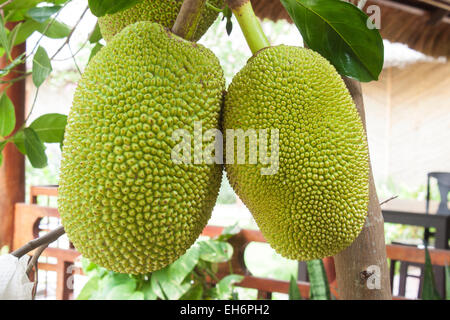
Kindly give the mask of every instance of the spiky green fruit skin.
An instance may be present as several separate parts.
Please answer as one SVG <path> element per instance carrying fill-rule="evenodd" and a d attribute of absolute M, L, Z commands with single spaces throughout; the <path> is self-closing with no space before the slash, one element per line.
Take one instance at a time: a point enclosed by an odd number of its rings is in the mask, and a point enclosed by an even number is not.
<path fill-rule="evenodd" d="M 178 259 L 198 238 L 210 217 L 220 187 L 222 167 L 218 165 L 196 164 L 176 165 L 171 158 L 172 148 L 179 143 L 172 139 L 172 133 L 179 128 L 193 134 L 195 121 L 201 121 L 204 130 L 218 129 L 225 82 L 219 62 L 212 52 L 204 47 L 172 35 L 157 23 L 140 22 L 126 28 L 92 59 L 77 87 L 65 134 L 60 180 L 58 205 L 64 227 L 71 241 L 82 255 L 100 266 L 120 273 L 141 274 L 161 269 Z"/>
<path fill-rule="evenodd" d="M 229 158 L 226 162 L 226 171 L 231 184 L 236 192 L 252 213 L 265 238 L 278 253 L 288 258 L 298 260 L 312 260 L 334 255 L 350 245 L 361 231 L 367 215 L 369 194 L 369 170 L 368 147 L 364 128 L 348 90 L 333 66 L 325 59 L 313 51 L 296 47 L 278 46 L 260 51 L 233 79 L 226 97 L 224 115 L 224 129 L 260 129 L 279 129 L 279 171 L 273 175 L 261 175 L 260 169 L 269 165 L 229 164 Z"/>
<path fill-rule="evenodd" d="M 183 0 L 143 0 L 131 8 L 130 8 L 111 15 L 106 15 L 99 18 L 99 23 L 102 35 L 107 42 L 111 40 L 115 34 L 119 32 L 125 27 L 136 22 L 145 21 L 156 22 L 168 28 L 172 28 L 173 24 L 174 24 L 183 2 Z M 218 13 L 209 8 L 205 8 L 199 25 L 192 41 L 197 41 L 201 38 L 218 16 Z M 220 9 L 223 6 L 224 0 L 213 0 L 209 2 Z"/>

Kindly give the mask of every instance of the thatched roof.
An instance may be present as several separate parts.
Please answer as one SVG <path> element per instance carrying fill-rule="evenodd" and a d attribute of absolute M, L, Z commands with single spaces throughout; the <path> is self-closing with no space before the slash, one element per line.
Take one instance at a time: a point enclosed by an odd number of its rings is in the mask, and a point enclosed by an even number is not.
<path fill-rule="evenodd" d="M 381 10 L 381 34 L 383 38 L 393 42 L 400 42 L 406 44 L 411 48 L 430 56 L 450 58 L 450 0 L 368 0 L 365 7 L 366 8 L 371 5 L 378 5 Z M 256 13 L 261 18 L 267 18 L 276 21 L 281 19 L 285 19 L 292 22 L 280 1 L 276 0 L 251 0 Z M 357 0 L 352 0 L 353 3 L 357 3 Z"/>

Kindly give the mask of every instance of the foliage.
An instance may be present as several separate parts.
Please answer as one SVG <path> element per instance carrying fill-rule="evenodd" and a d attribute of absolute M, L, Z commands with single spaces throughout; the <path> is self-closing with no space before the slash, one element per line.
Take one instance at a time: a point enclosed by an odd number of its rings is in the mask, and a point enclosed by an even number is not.
<path fill-rule="evenodd" d="M 291 276 L 289 288 L 289 300 L 302 300 L 302 298 L 301 294 L 297 285 L 297 282 L 294 276 Z"/>
<path fill-rule="evenodd" d="M 331 300 L 330 289 L 327 276 L 325 270 L 324 265 L 322 260 L 312 260 L 307 262 L 307 268 L 310 281 L 311 285 L 310 294 L 310 300 Z"/>
<path fill-rule="evenodd" d="M 239 275 L 231 274 L 221 279 L 217 279 L 218 264 L 230 261 L 233 251 L 232 246 L 226 241 L 240 230 L 234 226 L 225 229 L 217 238 L 197 241 L 185 254 L 172 264 L 165 268 L 147 275 L 137 276 L 122 274 L 109 271 L 94 264 L 86 259 L 82 260 L 84 274 L 88 275 L 89 279 L 76 299 L 83 300 L 93 299 L 120 300 L 153 300 L 157 299 L 168 300 L 191 300 L 218 299 L 225 300 L 238 298 L 233 286 L 244 278 Z M 208 279 L 212 279 L 217 284 L 212 284 Z"/>
<path fill-rule="evenodd" d="M 38 168 L 43 168 L 47 166 L 48 162 L 44 143 L 62 143 L 67 119 L 66 115 L 54 113 L 43 115 L 29 125 L 26 123 L 33 111 L 39 89 L 52 72 L 52 61 L 60 50 L 69 43 L 70 38 L 77 26 L 72 28 L 57 19 L 58 15 L 71 0 L 48 0 L 44 1 L 36 0 L 20 1 L 16 0 L 2 7 L 3 15 L 0 22 L 0 35 L 1 55 L 5 55 L 9 64 L 1 70 L 1 76 L 5 77 L 17 66 L 26 62 L 31 62 L 32 71 L 19 76 L 14 79 L 4 79 L 0 82 L 7 85 L 1 94 L 0 103 L 0 153 L 8 142 L 14 144 L 19 151 L 28 157 L 33 167 Z M 32 77 L 33 82 L 37 89 L 35 99 L 25 122 L 14 134 L 10 135 L 16 125 L 16 121 L 13 104 L 6 93 L 8 88 L 16 81 L 29 76 Z M 12 58 L 12 48 L 24 42 L 35 32 L 41 33 L 41 40 L 45 37 L 55 39 L 65 39 L 64 45 L 50 58 L 45 48 L 37 44 L 30 54 L 25 54 Z M 11 31 L 5 25 L 10 22 L 18 22 Z M 102 37 L 95 38 L 96 42 L 92 42 L 92 35 L 89 40 L 95 47 Z M 0 155 L 0 165 L 2 159 Z M 2 0 L 0 4 L 6 1 Z"/>
<path fill-rule="evenodd" d="M 137 4 L 141 0 L 89 0 L 89 6 L 93 14 L 99 17 L 103 16 L 107 14 L 113 14 L 118 12 L 129 8 Z"/>
<path fill-rule="evenodd" d="M 354 78 L 360 81 L 367 82 L 377 79 L 382 70 L 384 61 L 384 47 L 380 32 L 373 26 L 369 26 L 370 19 L 364 12 L 357 7 L 344 1 L 328 0 L 280 0 L 301 33 L 304 40 L 308 47 L 318 52 L 332 63 L 341 75 Z"/>
<path fill-rule="evenodd" d="M 434 276 L 433 267 L 431 263 L 431 260 L 428 248 L 429 247 L 425 246 L 425 261 L 423 285 L 422 296 L 421 298 L 424 300 L 440 300 L 442 299 L 439 294 L 436 288 L 435 278 Z"/>

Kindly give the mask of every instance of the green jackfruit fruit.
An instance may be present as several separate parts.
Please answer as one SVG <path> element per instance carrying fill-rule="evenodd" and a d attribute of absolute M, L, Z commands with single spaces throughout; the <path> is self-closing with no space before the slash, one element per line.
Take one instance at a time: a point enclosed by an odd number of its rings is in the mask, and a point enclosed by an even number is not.
<path fill-rule="evenodd" d="M 198 44 L 186 41 L 174 35 L 158 24 L 147 22 L 140 22 L 127 27 L 92 59 L 77 87 L 65 134 L 60 180 L 58 205 L 64 227 L 70 239 L 82 255 L 99 265 L 120 273 L 139 274 L 151 272 L 162 268 L 178 259 L 197 239 L 209 219 L 218 194 L 222 175 L 222 166 L 214 164 L 175 164 L 171 157 L 172 148 L 178 143 L 171 137 L 176 129 L 185 130 L 191 134 L 194 130 L 194 121 L 200 121 L 205 130 L 218 128 L 225 84 L 223 73 L 218 60 L 210 50 Z"/>
<path fill-rule="evenodd" d="M 99 23 L 101 32 L 104 38 L 107 42 L 111 40 L 115 34 L 119 32 L 128 25 L 141 21 L 145 21 L 156 22 L 168 28 L 172 28 L 184 0 L 143 0 L 131 8 L 130 8 L 111 15 L 107 15 L 99 18 Z M 217 12 L 209 8 L 205 7 L 202 17 L 194 37 L 192 40 L 197 41 L 201 38 L 218 16 Z M 223 6 L 224 0 L 210 0 L 211 4 L 218 8 Z"/>
<path fill-rule="evenodd" d="M 314 51 L 296 47 L 278 46 L 261 50 L 233 79 L 225 100 L 224 129 L 267 130 L 269 137 L 272 129 L 278 130 L 279 144 L 277 149 L 269 147 L 268 158 L 272 151 L 278 154 L 275 169 L 272 175 L 261 175 L 261 169 L 269 167 L 260 161 L 255 165 L 249 164 L 249 159 L 243 164 L 231 164 L 231 155 L 237 152 L 236 142 L 226 141 L 227 147 L 235 146 L 226 160 L 226 171 L 231 184 L 236 192 L 252 213 L 265 238 L 278 253 L 288 258 L 298 260 L 312 260 L 334 255 L 350 245 L 360 233 L 367 215 L 369 191 L 369 170 L 368 147 L 364 129 L 352 99 L 343 81 L 332 65 L 324 58 Z M 246 147 L 246 158 L 250 154 Z M 259 139 L 259 151 L 262 145 Z"/>

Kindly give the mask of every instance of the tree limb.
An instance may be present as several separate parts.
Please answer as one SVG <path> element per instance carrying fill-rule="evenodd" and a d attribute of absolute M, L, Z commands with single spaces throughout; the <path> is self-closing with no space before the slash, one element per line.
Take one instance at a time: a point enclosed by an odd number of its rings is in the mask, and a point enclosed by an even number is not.
<path fill-rule="evenodd" d="M 187 40 L 191 40 L 195 34 L 198 25 L 201 18 L 202 12 L 205 6 L 206 0 L 184 0 L 183 4 L 172 29 L 173 33 Z"/>
<path fill-rule="evenodd" d="M 19 258 L 39 247 L 44 246 L 42 245 L 47 245 L 55 241 L 64 234 L 65 234 L 65 229 L 61 226 L 39 238 L 32 240 L 20 248 L 12 252 L 11 254 L 16 257 Z"/>

